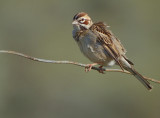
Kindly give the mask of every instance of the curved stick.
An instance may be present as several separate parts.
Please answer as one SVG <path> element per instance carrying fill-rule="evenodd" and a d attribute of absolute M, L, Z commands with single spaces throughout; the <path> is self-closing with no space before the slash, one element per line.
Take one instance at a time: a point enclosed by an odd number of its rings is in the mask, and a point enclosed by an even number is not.
<path fill-rule="evenodd" d="M 46 63 L 61 64 L 70 64 L 79 66 L 83 67 L 87 67 L 88 65 L 87 64 L 77 63 L 79 62 L 67 61 L 63 61 L 49 60 L 38 58 L 34 57 L 21 53 L 15 51 L 1 50 L 0 49 L 0 53 L 6 53 L 20 56 L 34 61 Z M 132 74 L 130 72 L 121 70 L 122 69 L 110 69 L 100 68 L 93 66 L 92 69 L 95 70 L 100 71 L 115 72 L 119 72 L 128 74 Z M 145 77 L 145 79 L 156 83 L 160 83 L 160 81 L 158 80 L 157 80 L 150 78 Z"/>

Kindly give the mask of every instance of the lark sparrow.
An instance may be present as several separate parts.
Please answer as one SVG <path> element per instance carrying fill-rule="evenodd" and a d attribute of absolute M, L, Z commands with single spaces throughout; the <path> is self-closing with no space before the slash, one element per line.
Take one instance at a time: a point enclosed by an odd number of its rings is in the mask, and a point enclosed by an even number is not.
<path fill-rule="evenodd" d="M 72 30 L 73 37 L 77 43 L 81 51 L 90 61 L 94 62 L 93 64 L 89 64 L 88 67 L 88 71 L 90 71 L 93 65 L 99 64 L 101 69 L 102 66 L 111 66 L 115 64 L 119 65 L 122 70 L 126 70 L 133 74 L 148 90 L 152 89 L 151 85 L 150 84 L 147 80 L 143 79 L 145 78 L 135 70 L 131 61 L 129 61 L 125 54 L 126 52 L 125 48 L 124 48 L 119 40 L 115 37 L 111 31 L 107 29 L 107 25 L 102 22 L 93 23 L 91 19 L 88 15 L 87 13 L 82 12 L 77 14 L 73 17 L 73 23 L 72 21 L 73 27 L 73 32 Z"/>

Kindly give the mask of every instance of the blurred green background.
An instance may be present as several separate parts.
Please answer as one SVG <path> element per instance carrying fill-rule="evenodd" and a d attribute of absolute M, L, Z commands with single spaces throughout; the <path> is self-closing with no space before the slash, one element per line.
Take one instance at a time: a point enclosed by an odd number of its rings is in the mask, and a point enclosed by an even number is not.
<path fill-rule="evenodd" d="M 33 56 L 46 59 L 63 60 L 70 60 L 85 63 L 90 63 L 90 61 L 82 55 L 77 45 L 72 37 L 72 19 L 75 14 L 82 11 L 86 12 L 92 17 L 93 21 L 104 21 L 110 26 L 112 31 L 121 41 L 127 50 L 128 51 L 127 55 L 129 59 L 135 63 L 135 68 L 144 75 L 150 77 L 160 80 L 160 37 L 160 0 L 97 0 L 43 0 L 0 0 L 0 50 L 12 50 L 24 53 Z M 149 93 L 134 77 L 126 74 L 109 72 L 105 74 L 100 74 L 94 70 L 86 74 L 83 68 L 77 66 L 69 65 L 39 63 L 16 56 L 7 54 L 0 54 L 0 118 L 107 118 L 160 118 L 160 85 L 152 82 L 151 83 L 155 88 Z"/>

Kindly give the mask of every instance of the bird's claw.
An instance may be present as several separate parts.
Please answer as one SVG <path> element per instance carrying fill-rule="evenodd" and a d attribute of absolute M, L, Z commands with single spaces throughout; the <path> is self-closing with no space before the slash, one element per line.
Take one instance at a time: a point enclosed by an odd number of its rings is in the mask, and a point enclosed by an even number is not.
<path fill-rule="evenodd" d="M 95 65 L 97 65 L 97 63 L 92 63 L 94 64 L 87 64 L 87 66 L 85 68 L 85 72 L 87 72 L 91 71 L 92 67 Z M 104 66 L 100 66 L 99 69 L 98 71 L 97 69 L 98 72 L 104 74 L 104 73 L 105 69 L 104 71 L 102 67 Z"/>
<path fill-rule="evenodd" d="M 85 68 L 85 72 L 87 72 L 91 71 L 92 67 L 95 65 L 97 65 L 97 63 L 92 63 L 94 64 L 87 64 L 87 66 Z"/>
<path fill-rule="evenodd" d="M 98 72 L 104 74 L 105 74 L 103 68 L 102 67 L 104 66 L 100 66 Z"/>
<path fill-rule="evenodd" d="M 85 68 L 85 72 L 87 72 L 91 71 L 93 65 L 92 64 L 88 64 Z"/>

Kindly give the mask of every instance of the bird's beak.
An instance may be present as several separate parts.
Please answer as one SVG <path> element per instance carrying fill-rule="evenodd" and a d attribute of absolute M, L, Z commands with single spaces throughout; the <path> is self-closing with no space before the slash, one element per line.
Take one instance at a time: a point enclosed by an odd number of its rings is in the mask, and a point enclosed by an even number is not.
<path fill-rule="evenodd" d="M 72 23 L 72 25 L 77 25 L 78 23 L 75 19 Z"/>

